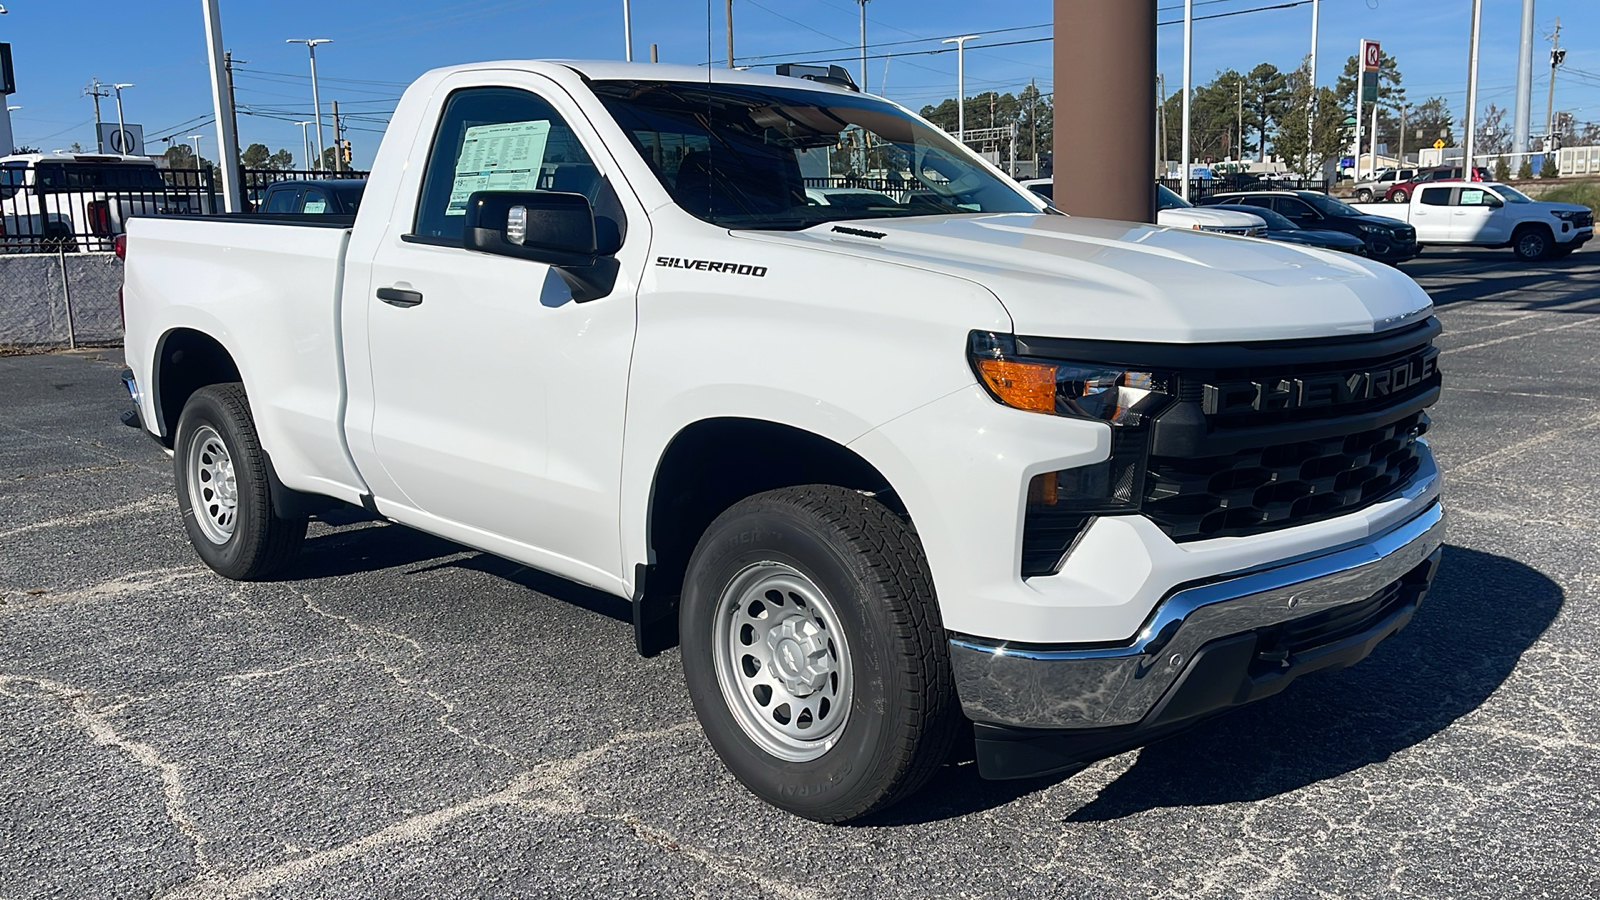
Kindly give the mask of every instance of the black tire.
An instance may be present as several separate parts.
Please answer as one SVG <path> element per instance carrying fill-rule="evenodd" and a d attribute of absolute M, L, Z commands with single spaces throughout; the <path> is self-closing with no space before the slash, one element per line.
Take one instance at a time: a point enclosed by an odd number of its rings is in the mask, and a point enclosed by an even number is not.
<path fill-rule="evenodd" d="M 1537 262 L 1547 259 L 1555 248 L 1553 236 L 1549 229 L 1538 225 L 1520 227 L 1513 235 L 1511 245 L 1514 253 L 1522 262 Z"/>
<path fill-rule="evenodd" d="M 271 502 L 269 460 L 261 446 L 242 384 L 226 383 L 203 387 L 190 396 L 179 418 L 174 445 L 174 460 L 179 506 L 192 544 L 204 562 L 223 577 L 243 581 L 264 579 L 284 569 L 300 551 L 308 519 L 279 517 Z M 205 456 L 207 447 L 215 448 L 213 441 L 220 442 L 234 477 L 231 490 L 209 475 L 219 456 Z M 196 458 L 211 459 L 210 468 Z M 234 504 L 230 514 L 226 507 L 230 498 Z M 192 470 L 205 470 L 191 477 Z"/>
<path fill-rule="evenodd" d="M 731 772 L 762 800 L 801 816 L 830 824 L 855 820 L 898 802 L 921 788 L 945 760 L 962 723 L 949 664 L 948 647 L 924 554 L 912 527 L 880 503 L 858 492 L 827 484 L 784 488 L 744 499 L 719 516 L 701 537 L 688 565 L 680 610 L 683 667 L 689 692 L 707 737 Z M 761 743 L 759 726 L 746 711 L 750 702 L 730 696 L 718 674 L 719 610 L 744 608 L 735 587 L 763 568 L 798 572 L 822 592 L 836 617 L 852 688 L 842 725 L 805 760 L 783 759 Z M 784 616 L 807 608 L 791 592 Z"/>

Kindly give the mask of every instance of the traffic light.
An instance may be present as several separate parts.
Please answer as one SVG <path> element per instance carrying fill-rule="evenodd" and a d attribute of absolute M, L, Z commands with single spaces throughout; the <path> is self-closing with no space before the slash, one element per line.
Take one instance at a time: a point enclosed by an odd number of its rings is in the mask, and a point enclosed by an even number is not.
<path fill-rule="evenodd" d="M 353 156 L 351 142 L 348 140 L 342 140 L 341 160 L 346 165 L 351 164 Z"/>

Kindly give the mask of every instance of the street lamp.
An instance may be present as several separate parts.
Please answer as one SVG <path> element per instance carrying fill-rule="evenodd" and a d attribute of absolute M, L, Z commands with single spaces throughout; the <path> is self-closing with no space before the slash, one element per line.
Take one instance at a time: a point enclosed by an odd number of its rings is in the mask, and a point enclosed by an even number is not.
<path fill-rule="evenodd" d="M 114 144 L 113 148 L 121 155 L 128 155 L 127 136 L 124 120 L 122 98 L 122 91 L 136 86 L 130 83 L 121 83 L 112 85 L 116 95 L 118 115 L 118 124 L 119 130 L 117 140 L 122 146 L 118 147 Z"/>
<path fill-rule="evenodd" d="M 310 167 L 311 153 L 309 138 L 308 126 L 315 124 L 313 121 L 303 121 L 295 123 L 302 128 L 304 151 L 307 169 Z"/>
<path fill-rule="evenodd" d="M 324 151 L 322 123 L 320 115 L 320 104 L 315 56 L 315 47 L 320 44 L 331 43 L 332 39 L 286 39 L 286 43 L 297 43 L 306 45 L 309 53 L 314 112 L 314 122 L 316 126 L 317 136 L 316 148 L 317 152 L 316 168 L 320 168 Z"/>
<path fill-rule="evenodd" d="M 201 157 L 200 144 L 203 135 L 197 134 L 187 136 L 192 142 L 193 153 L 195 158 L 195 164 L 198 169 L 200 166 L 200 161 Z"/>
<path fill-rule="evenodd" d="M 980 35 L 967 35 L 943 40 L 942 43 L 948 44 L 953 43 L 957 44 L 958 62 L 958 95 L 957 99 L 958 111 L 958 140 L 964 143 L 964 46 L 966 41 L 978 38 Z"/>
<path fill-rule="evenodd" d="M 860 7 L 861 66 L 861 80 L 860 89 L 864 92 L 868 91 L 867 78 L 866 4 L 869 0 L 858 0 Z"/>
<path fill-rule="evenodd" d="M 633 58 L 632 36 L 631 25 L 631 9 L 630 0 L 623 0 L 623 16 L 625 51 L 625 61 L 632 62 Z M 730 57 L 730 67 L 732 65 Z"/>

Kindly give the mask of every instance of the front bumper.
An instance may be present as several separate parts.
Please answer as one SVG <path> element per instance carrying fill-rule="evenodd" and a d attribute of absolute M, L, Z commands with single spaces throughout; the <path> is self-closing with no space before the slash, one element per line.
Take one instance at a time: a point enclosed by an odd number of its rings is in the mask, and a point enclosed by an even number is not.
<path fill-rule="evenodd" d="M 1440 557 L 1444 526 L 1442 509 L 1436 501 L 1415 517 L 1382 534 L 1337 551 L 1288 564 L 1177 589 L 1163 599 L 1133 641 L 1119 646 L 1039 646 L 961 637 L 951 640 L 951 658 L 964 711 L 977 724 L 980 771 L 987 777 L 1019 777 L 1067 770 L 1193 723 L 1211 714 L 1276 693 L 1301 674 L 1358 663 L 1382 640 L 1406 625 L 1426 595 Z"/>

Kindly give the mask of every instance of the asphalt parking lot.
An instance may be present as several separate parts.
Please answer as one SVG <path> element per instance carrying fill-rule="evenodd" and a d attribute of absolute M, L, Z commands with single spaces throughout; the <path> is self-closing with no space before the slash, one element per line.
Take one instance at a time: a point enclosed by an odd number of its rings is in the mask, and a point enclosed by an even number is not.
<path fill-rule="evenodd" d="M 1405 265 L 1439 303 L 1446 391 L 1431 435 L 1447 479 L 1449 545 L 1436 589 L 1412 625 L 1357 667 L 1299 681 L 1288 692 L 1166 742 L 1108 759 L 1066 780 L 984 783 L 969 764 L 949 766 L 921 797 L 862 827 L 828 827 L 793 818 L 757 802 L 722 768 L 694 721 L 674 653 L 637 658 L 622 603 L 405 528 L 350 516 L 314 525 L 293 580 L 243 585 L 216 578 L 192 553 L 177 515 L 169 459 L 118 419 L 120 351 L 0 358 L 0 899 L 44 896 L 655 897 L 1591 897 L 1600 891 L 1600 414 L 1600 249 L 1559 262 L 1520 267 L 1507 251 L 1436 252 Z"/>

